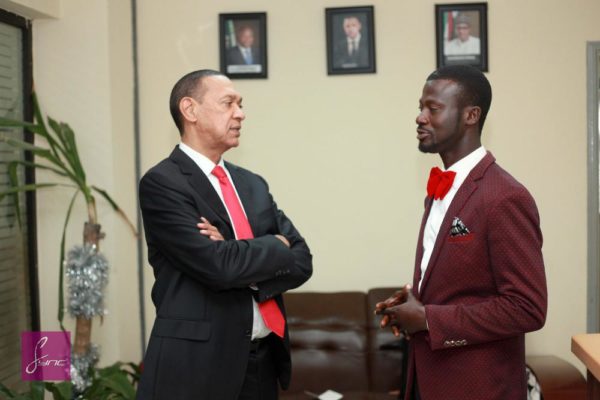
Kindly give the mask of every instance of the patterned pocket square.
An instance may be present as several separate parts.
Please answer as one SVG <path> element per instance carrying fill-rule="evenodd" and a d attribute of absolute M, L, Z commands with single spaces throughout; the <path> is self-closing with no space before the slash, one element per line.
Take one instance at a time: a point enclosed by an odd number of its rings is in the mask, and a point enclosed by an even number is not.
<path fill-rule="evenodd" d="M 451 229 L 450 234 L 451 237 L 464 236 L 471 234 L 469 230 L 462 221 L 457 217 L 456 216 L 453 220 Z"/>

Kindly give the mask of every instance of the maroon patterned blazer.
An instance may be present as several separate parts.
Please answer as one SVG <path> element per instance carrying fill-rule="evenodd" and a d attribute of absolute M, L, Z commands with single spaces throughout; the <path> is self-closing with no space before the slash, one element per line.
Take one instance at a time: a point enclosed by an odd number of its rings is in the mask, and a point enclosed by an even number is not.
<path fill-rule="evenodd" d="M 427 199 L 417 247 L 413 289 L 415 296 L 424 304 L 429 331 L 419 332 L 410 340 L 408 383 L 410 389 L 416 374 L 420 395 L 423 400 L 518 400 L 526 398 L 525 354 L 525 333 L 540 329 L 545 323 L 547 304 L 547 292 L 542 251 L 542 236 L 539 225 L 539 216 L 534 200 L 525 187 L 495 163 L 495 159 L 489 152 L 473 169 L 456 194 L 442 223 L 420 290 L 418 286 L 421 269 L 423 230 L 433 201 Z"/>

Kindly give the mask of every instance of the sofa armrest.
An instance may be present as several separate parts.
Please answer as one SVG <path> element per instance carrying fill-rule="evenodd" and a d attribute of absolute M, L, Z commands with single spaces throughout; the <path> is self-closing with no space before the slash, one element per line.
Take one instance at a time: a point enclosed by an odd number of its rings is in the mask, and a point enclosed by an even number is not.
<path fill-rule="evenodd" d="M 579 370 L 570 363 L 555 356 L 547 355 L 545 356 L 526 356 L 526 363 L 534 374 L 537 379 L 541 389 L 543 400 L 586 400 L 586 383 L 585 379 Z"/>

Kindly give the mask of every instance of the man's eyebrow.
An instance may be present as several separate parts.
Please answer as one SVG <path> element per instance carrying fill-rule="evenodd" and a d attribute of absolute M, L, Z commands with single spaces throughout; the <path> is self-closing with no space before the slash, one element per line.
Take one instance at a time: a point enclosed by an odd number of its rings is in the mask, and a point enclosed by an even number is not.
<path fill-rule="evenodd" d="M 222 96 L 221 100 L 223 101 L 228 100 L 235 101 L 240 103 L 242 102 L 242 98 L 240 95 L 236 94 L 233 94 L 229 93 L 231 94 L 226 94 Z"/>

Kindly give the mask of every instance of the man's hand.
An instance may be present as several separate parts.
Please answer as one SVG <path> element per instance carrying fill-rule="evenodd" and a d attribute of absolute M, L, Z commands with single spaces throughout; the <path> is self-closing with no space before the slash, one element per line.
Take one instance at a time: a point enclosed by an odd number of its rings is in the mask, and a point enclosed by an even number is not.
<path fill-rule="evenodd" d="M 401 330 L 410 335 L 414 333 L 428 329 L 426 319 L 424 305 L 416 299 L 410 290 L 408 290 L 407 295 L 403 303 L 386 307 L 375 313 L 382 314 L 388 317 L 385 324 L 391 325 L 395 335 L 399 336 Z M 406 285 L 404 289 L 411 287 Z"/>
<path fill-rule="evenodd" d="M 384 315 L 383 312 L 386 308 L 401 304 L 405 302 L 410 291 L 411 286 L 407 284 L 397 291 L 385 301 L 377 303 L 375 308 L 374 313 L 383 316 L 379 327 L 384 328 L 389 324 L 390 320 L 390 315 Z M 392 330 L 395 336 L 399 336 L 401 331 L 395 326 L 391 326 Z"/>
<path fill-rule="evenodd" d="M 275 237 L 281 241 L 289 248 L 290 246 L 290 244 L 288 240 L 283 235 L 277 234 L 276 233 Z"/>
<path fill-rule="evenodd" d="M 200 234 L 206 236 L 210 239 L 214 241 L 220 241 L 225 240 L 221 234 L 216 227 L 211 224 L 205 217 L 201 217 L 201 222 L 197 224 Z"/>

